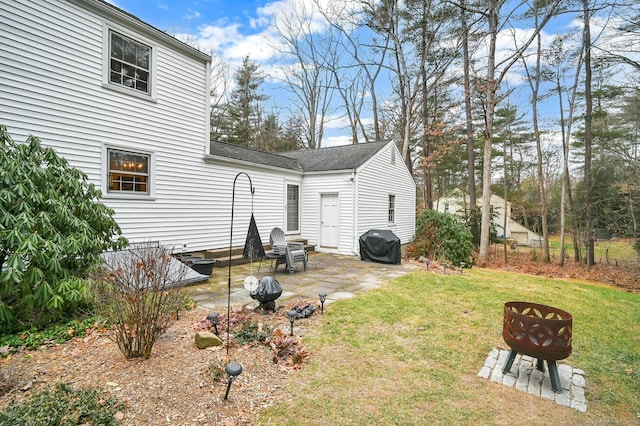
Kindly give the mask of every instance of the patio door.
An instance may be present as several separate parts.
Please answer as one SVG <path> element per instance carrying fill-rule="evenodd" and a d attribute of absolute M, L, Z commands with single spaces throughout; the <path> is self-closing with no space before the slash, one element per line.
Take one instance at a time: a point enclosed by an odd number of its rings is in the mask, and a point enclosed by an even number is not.
<path fill-rule="evenodd" d="M 320 247 L 337 249 L 339 245 L 339 211 L 338 194 L 321 194 L 321 218 L 320 241 Z"/>

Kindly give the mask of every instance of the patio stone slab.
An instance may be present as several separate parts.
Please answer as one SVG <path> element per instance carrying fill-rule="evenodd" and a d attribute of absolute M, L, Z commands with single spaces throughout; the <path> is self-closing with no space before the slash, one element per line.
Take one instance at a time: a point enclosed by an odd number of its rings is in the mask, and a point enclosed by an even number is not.
<path fill-rule="evenodd" d="M 558 404 L 583 412 L 587 412 L 587 402 L 585 397 L 586 379 L 584 370 L 574 368 L 567 364 L 558 364 L 558 371 L 562 388 L 562 393 L 555 393 L 551 387 L 551 382 L 547 366 L 545 361 L 545 373 L 536 369 L 537 359 L 528 356 L 517 354 L 509 373 L 503 374 L 502 370 L 509 354 L 509 350 L 493 348 L 489 353 L 477 376 L 506 386 L 513 387 L 519 391 L 524 392 L 553 401 Z"/>
<path fill-rule="evenodd" d="M 255 261 L 253 266 L 249 264 L 232 266 L 231 271 L 231 304 L 249 307 L 257 306 L 257 302 L 250 298 L 249 292 L 243 288 L 244 277 L 253 275 L 260 279 L 265 276 L 274 276 L 283 289 L 283 293 L 276 301 L 276 306 L 300 299 L 304 299 L 318 301 L 318 293 L 326 293 L 328 302 L 349 298 L 378 287 L 390 280 L 418 269 L 417 265 L 409 264 L 392 265 L 361 261 L 359 257 L 314 252 L 309 255 L 307 272 L 298 267 L 292 275 L 281 269 L 275 274 L 264 267 L 259 275 L 256 266 L 260 261 Z M 185 288 L 187 292 L 199 305 L 212 309 L 221 309 L 227 307 L 228 279 L 228 268 L 214 270 L 213 275 L 209 281 Z"/>

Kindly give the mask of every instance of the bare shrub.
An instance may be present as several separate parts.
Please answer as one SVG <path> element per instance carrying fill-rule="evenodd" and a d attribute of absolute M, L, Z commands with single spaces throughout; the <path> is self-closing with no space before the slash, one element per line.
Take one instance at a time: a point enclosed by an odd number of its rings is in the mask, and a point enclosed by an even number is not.
<path fill-rule="evenodd" d="M 0 397 L 8 393 L 18 386 L 20 381 L 20 378 L 12 365 L 7 367 L 3 366 L 2 360 L 0 357 Z"/>
<path fill-rule="evenodd" d="M 110 338 L 115 341 L 126 358 L 148 358 L 156 341 L 171 325 L 175 319 L 178 310 L 185 300 L 181 292 L 183 279 L 186 273 L 186 267 L 179 262 L 172 262 L 172 254 L 169 249 L 162 247 L 146 247 L 133 250 L 127 250 L 104 254 L 105 265 L 94 281 L 93 290 L 96 309 L 112 324 Z"/>

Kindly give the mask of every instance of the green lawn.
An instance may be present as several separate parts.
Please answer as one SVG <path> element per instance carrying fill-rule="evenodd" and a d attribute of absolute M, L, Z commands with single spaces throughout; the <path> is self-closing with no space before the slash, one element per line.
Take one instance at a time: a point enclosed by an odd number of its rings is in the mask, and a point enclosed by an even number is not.
<path fill-rule="evenodd" d="M 309 363 L 294 376 L 290 401 L 267 409 L 260 418 L 259 424 L 319 425 L 528 424 L 640 424 L 640 294 L 634 294 L 599 285 L 477 269 L 459 275 L 443 275 L 431 273 L 417 273 L 400 278 L 362 296 L 328 305 L 318 327 L 312 327 L 303 338 L 311 354 Z M 507 348 L 501 336 L 504 302 L 522 300 L 552 305 L 573 314 L 573 354 L 565 362 L 586 372 L 588 410 L 585 414 L 476 376 L 493 347 Z"/>

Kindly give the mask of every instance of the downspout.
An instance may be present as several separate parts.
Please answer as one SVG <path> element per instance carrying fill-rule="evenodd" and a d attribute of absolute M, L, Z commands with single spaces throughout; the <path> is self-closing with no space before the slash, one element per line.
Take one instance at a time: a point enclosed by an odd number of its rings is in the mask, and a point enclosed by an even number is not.
<path fill-rule="evenodd" d="M 352 175 L 351 179 L 352 183 L 352 253 L 357 256 L 359 253 L 359 249 L 356 245 L 357 231 L 357 226 L 358 222 L 357 220 L 358 214 L 358 210 L 357 193 L 358 195 L 357 186 L 358 188 L 356 170 L 352 170 Z"/>

